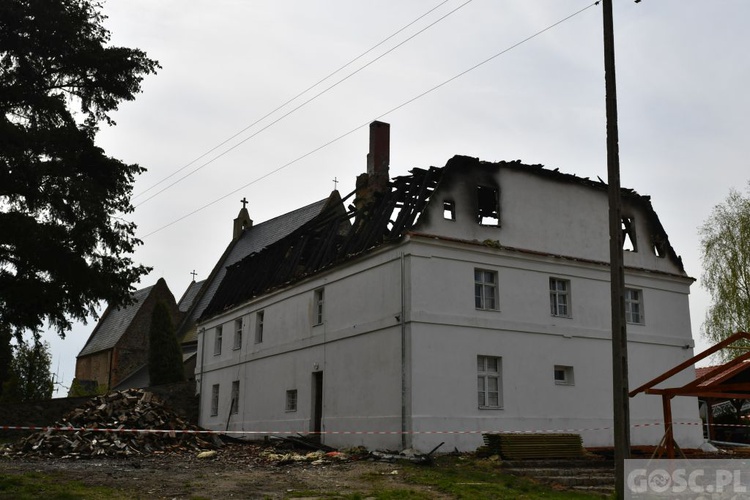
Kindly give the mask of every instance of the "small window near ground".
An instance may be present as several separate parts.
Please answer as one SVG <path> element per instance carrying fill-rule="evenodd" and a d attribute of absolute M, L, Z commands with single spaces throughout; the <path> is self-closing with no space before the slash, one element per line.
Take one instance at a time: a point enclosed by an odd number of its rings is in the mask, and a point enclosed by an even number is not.
<path fill-rule="evenodd" d="M 293 412 L 297 411 L 297 390 L 286 390 L 286 412 Z"/>
<path fill-rule="evenodd" d="M 239 407 L 240 387 L 240 383 L 238 380 L 232 382 L 231 395 L 231 414 L 237 414 Z"/>
<path fill-rule="evenodd" d="M 625 314 L 627 323 L 636 324 L 644 324 L 643 303 L 643 296 L 641 290 L 633 289 L 625 289 Z"/>
<path fill-rule="evenodd" d="M 264 311 L 257 311 L 256 316 L 255 343 L 258 344 L 263 342 L 264 332 Z"/>
<path fill-rule="evenodd" d="M 478 405 L 480 409 L 501 409 L 503 404 L 502 391 L 502 358 L 491 356 L 483 356 L 481 355 L 477 357 L 477 368 L 478 376 L 477 380 L 478 398 Z"/>
<path fill-rule="evenodd" d="M 477 221 L 480 225 L 491 226 L 500 226 L 499 211 L 499 190 L 496 188 L 484 186 L 477 186 L 477 198 L 478 206 Z"/>
<path fill-rule="evenodd" d="M 450 200 L 445 200 L 443 203 L 443 215 L 445 220 L 455 221 L 456 219 L 455 209 L 455 205 L 454 201 Z"/>
<path fill-rule="evenodd" d="M 235 320 L 235 332 L 233 346 L 233 350 L 239 350 L 242 344 L 243 326 L 243 319 Z"/>
<path fill-rule="evenodd" d="M 549 278 L 550 292 L 550 307 L 551 315 L 557 317 L 563 317 L 567 318 L 571 317 L 570 300 L 570 281 L 556 278 Z"/>
<path fill-rule="evenodd" d="M 554 368 L 554 380 L 557 385 L 574 385 L 574 380 L 573 367 L 571 366 L 556 365 Z"/>
<path fill-rule="evenodd" d="M 215 355 L 220 355 L 222 350 L 222 326 L 216 326 L 215 331 L 214 354 Z"/>
<path fill-rule="evenodd" d="M 493 271 L 475 269 L 475 306 L 477 309 L 492 310 L 497 310 L 498 306 L 497 295 L 497 273 Z"/>
<path fill-rule="evenodd" d="M 213 416 L 218 416 L 219 400 L 219 391 L 220 387 L 218 383 L 212 386 L 211 404 L 211 408 L 210 415 Z"/>

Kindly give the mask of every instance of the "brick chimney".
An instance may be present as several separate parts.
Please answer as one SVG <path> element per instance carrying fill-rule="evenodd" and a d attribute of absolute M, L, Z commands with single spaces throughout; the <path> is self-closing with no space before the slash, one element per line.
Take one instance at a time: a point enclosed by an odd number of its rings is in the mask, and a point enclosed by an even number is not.
<path fill-rule="evenodd" d="M 369 150 L 367 157 L 367 172 L 358 176 L 356 183 L 356 197 L 354 203 L 356 207 L 360 208 L 371 201 L 376 194 L 386 190 L 389 182 L 390 140 L 390 124 L 374 120 L 370 125 Z"/>

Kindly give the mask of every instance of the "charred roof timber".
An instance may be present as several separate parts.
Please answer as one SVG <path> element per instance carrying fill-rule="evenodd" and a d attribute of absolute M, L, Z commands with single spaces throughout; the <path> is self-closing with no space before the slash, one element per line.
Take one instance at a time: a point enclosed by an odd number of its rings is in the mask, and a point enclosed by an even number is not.
<path fill-rule="evenodd" d="M 432 194 L 441 187 L 448 188 L 468 175 L 495 190 L 496 174 L 500 168 L 525 171 L 561 182 L 578 184 L 607 192 L 607 187 L 604 183 L 546 169 L 539 165 L 524 165 L 520 161 L 491 163 L 464 156 L 453 157 L 443 168 L 413 169 L 408 176 L 397 177 L 381 186 L 379 176 L 388 175 L 387 141 L 388 125 L 376 122 L 371 125 L 371 154 L 367 156 L 372 168 L 357 178 L 357 189 L 342 200 L 334 190 L 325 208 L 315 217 L 285 237 L 228 267 L 224 278 L 202 317 L 207 318 L 273 290 L 281 288 L 365 253 L 379 246 L 400 241 L 405 235 L 417 233 L 420 221 L 432 217 L 444 217 L 445 205 L 442 199 L 436 201 L 432 216 L 428 210 Z M 641 207 L 648 218 L 648 225 L 653 245 L 660 255 L 669 257 L 684 274 L 681 259 L 675 254 L 647 196 L 642 196 L 629 189 L 622 189 L 623 199 Z M 356 195 L 355 202 L 346 209 L 346 201 Z M 497 217 L 499 208 L 493 203 L 492 216 Z"/>

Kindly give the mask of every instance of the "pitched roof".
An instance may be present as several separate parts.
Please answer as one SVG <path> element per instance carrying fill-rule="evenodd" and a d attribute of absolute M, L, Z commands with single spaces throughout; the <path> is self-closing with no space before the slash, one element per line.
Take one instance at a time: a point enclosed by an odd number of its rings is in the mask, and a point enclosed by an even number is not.
<path fill-rule="evenodd" d="M 370 250 L 385 243 L 397 241 L 409 233 L 419 230 L 419 221 L 424 217 L 429 218 L 432 193 L 439 189 L 442 183 L 450 183 L 455 178 L 465 174 L 468 169 L 476 168 L 490 172 L 503 168 L 521 171 L 561 182 L 578 184 L 589 188 L 607 191 L 607 185 L 601 181 L 595 181 L 547 169 L 540 165 L 527 165 L 517 161 L 492 163 L 465 156 L 454 156 L 443 168 L 413 169 L 408 176 L 397 177 L 390 181 L 387 190 L 376 195 L 369 204 L 361 206 L 355 199 L 355 208 L 345 209 L 343 203 L 328 207 L 328 211 L 261 251 L 253 254 L 229 267 L 226 276 L 203 312 L 205 319 L 274 289 L 281 287 Z M 672 248 L 647 196 L 640 195 L 633 190 L 622 188 L 622 197 L 641 206 L 649 218 L 653 235 L 660 247 L 683 273 L 682 262 Z M 443 207 L 439 203 L 433 210 L 442 211 Z M 346 226 L 352 218 L 355 224 Z"/>
<path fill-rule="evenodd" d="M 261 251 L 281 239 L 287 236 L 320 214 L 331 198 L 326 198 L 269 220 L 247 228 L 238 239 L 232 241 L 218 261 L 207 279 L 199 283 L 192 283 L 180 301 L 181 311 L 183 302 L 191 295 L 189 307 L 186 308 L 187 314 L 178 331 L 178 338 L 182 336 L 182 342 L 190 342 L 196 340 L 195 324 L 213 298 L 226 273 L 226 268 L 246 257 Z M 336 199 L 338 194 L 334 191 Z"/>
<path fill-rule="evenodd" d="M 77 357 L 84 356 L 113 348 L 125 332 L 146 299 L 156 285 L 137 290 L 133 295 L 133 303 L 122 308 L 116 308 L 108 307 L 81 351 Z"/>

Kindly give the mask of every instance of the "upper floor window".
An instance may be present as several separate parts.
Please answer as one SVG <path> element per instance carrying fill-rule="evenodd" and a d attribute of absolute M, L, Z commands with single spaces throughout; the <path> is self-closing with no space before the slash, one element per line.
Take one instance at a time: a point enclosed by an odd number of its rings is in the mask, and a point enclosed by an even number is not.
<path fill-rule="evenodd" d="M 238 318 L 235 322 L 235 331 L 234 336 L 233 349 L 236 350 L 240 349 L 242 344 L 243 326 L 243 320 Z"/>
<path fill-rule="evenodd" d="M 215 328 L 214 355 L 220 355 L 222 350 L 222 326 L 220 325 Z"/>
<path fill-rule="evenodd" d="M 573 366 L 554 365 L 554 380 L 557 385 L 574 385 L 574 377 Z"/>
<path fill-rule="evenodd" d="M 443 213 L 444 219 L 454 221 L 456 220 L 455 206 L 455 202 L 451 200 L 445 200 L 443 203 Z"/>
<path fill-rule="evenodd" d="M 323 323 L 324 317 L 324 290 L 325 289 L 321 288 L 314 291 L 314 324 L 319 325 Z"/>
<path fill-rule="evenodd" d="M 500 226 L 499 213 L 499 191 L 497 188 L 484 186 L 477 186 L 477 200 L 478 204 L 477 221 L 480 225 L 495 226 Z"/>
<path fill-rule="evenodd" d="M 644 324 L 643 303 L 643 296 L 641 290 L 633 289 L 625 289 L 625 315 L 627 323 L 638 324 Z"/>
<path fill-rule="evenodd" d="M 255 343 L 263 343 L 264 325 L 264 311 L 261 310 L 256 313 L 256 318 L 255 339 Z"/>
<path fill-rule="evenodd" d="M 478 397 L 478 404 L 479 408 L 502 408 L 503 404 L 502 395 L 502 357 L 480 356 L 477 356 L 477 367 L 478 377 L 477 381 Z"/>
<path fill-rule="evenodd" d="M 623 248 L 624 251 L 637 252 L 637 243 L 635 227 L 635 218 L 627 216 L 622 216 L 621 221 L 621 225 Z"/>
<path fill-rule="evenodd" d="M 476 309 L 497 310 L 497 273 L 493 271 L 474 269 L 475 279 L 475 305 Z"/>
<path fill-rule="evenodd" d="M 556 278 L 549 278 L 550 292 L 550 308 L 552 316 L 561 317 L 570 317 L 570 281 Z"/>

